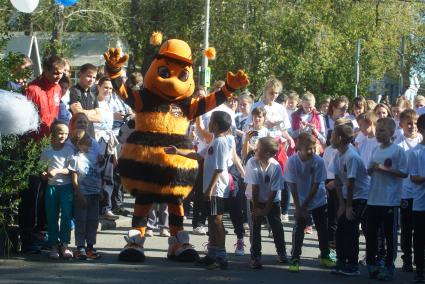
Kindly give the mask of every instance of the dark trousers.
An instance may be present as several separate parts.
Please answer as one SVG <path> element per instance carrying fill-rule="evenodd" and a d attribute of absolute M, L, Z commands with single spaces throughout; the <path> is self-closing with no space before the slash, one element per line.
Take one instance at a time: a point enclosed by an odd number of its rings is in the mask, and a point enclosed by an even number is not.
<path fill-rule="evenodd" d="M 115 166 L 113 180 L 114 178 L 112 197 L 111 195 L 112 210 L 118 209 L 119 208 L 123 206 L 124 196 L 123 187 L 121 183 L 120 176 L 118 171 L 118 167 L 116 167 Z"/>
<path fill-rule="evenodd" d="M 232 192 L 228 199 L 225 201 L 227 202 L 226 206 L 229 213 L 230 219 L 231 219 L 235 234 L 236 234 L 238 239 L 243 239 L 244 233 L 245 235 L 245 230 L 243 226 L 244 220 L 243 212 L 244 198 L 244 191 L 242 190 L 237 190 L 236 192 Z"/>
<path fill-rule="evenodd" d="M 328 230 L 329 242 L 334 243 L 335 241 L 335 236 L 337 229 L 337 219 L 338 199 L 338 195 L 337 197 L 336 189 L 330 189 L 326 188 L 327 192 L 328 215 Z"/>
<path fill-rule="evenodd" d="M 336 248 L 337 258 L 339 262 L 348 263 L 352 265 L 358 265 L 359 245 L 359 239 L 360 233 L 359 226 L 365 212 L 367 201 L 366 199 L 357 199 L 352 201 L 352 206 L 354 214 L 354 218 L 351 220 L 346 219 L 346 214 L 343 214 L 338 220 L 336 234 Z"/>
<path fill-rule="evenodd" d="M 385 265 L 388 267 L 393 267 L 397 254 L 397 235 L 398 213 L 398 206 L 378 206 L 368 205 L 366 212 L 367 223 L 366 246 L 366 260 L 368 265 L 376 265 L 376 257 L 378 253 L 378 232 L 383 226 L 383 233 L 384 233 L 387 250 L 385 258 Z"/>
<path fill-rule="evenodd" d="M 202 162 L 198 162 L 198 173 L 193 189 L 194 194 L 193 199 L 193 212 L 192 225 L 193 229 L 200 226 L 205 226 L 207 216 L 208 216 L 207 212 L 207 208 L 204 208 L 203 191 L 203 164 Z"/>
<path fill-rule="evenodd" d="M 319 247 L 322 257 L 326 257 L 329 256 L 329 248 L 328 225 L 328 221 L 327 204 L 317 208 L 310 211 L 318 234 L 319 243 Z M 292 259 L 296 259 L 300 257 L 304 238 L 304 230 L 308 223 L 308 219 L 301 218 L 296 220 L 293 228 L 292 237 L 292 251 L 291 253 Z"/>
<path fill-rule="evenodd" d="M 281 212 L 279 203 L 273 203 L 271 208 L 267 216 L 268 222 L 270 226 L 272 231 L 277 254 L 280 255 L 286 255 L 286 249 L 284 237 L 284 232 L 280 217 Z M 253 222 L 251 246 L 251 254 L 253 257 L 257 257 L 261 256 L 261 226 L 263 218 L 262 216 L 253 216 Z M 260 203 L 258 208 L 264 208 L 265 204 Z"/>
<path fill-rule="evenodd" d="M 424 272 L 424 261 L 425 253 L 424 255 L 425 245 L 425 211 L 414 211 L 413 214 L 413 226 L 414 232 L 413 236 L 414 252 L 414 261 L 416 265 L 416 272 Z"/>
<path fill-rule="evenodd" d="M 413 199 L 402 199 L 401 204 L 400 213 L 401 237 L 400 241 L 401 243 L 401 249 L 403 253 L 402 259 L 404 263 L 412 264 L 412 249 L 413 227 L 413 213 L 412 211 Z"/>
<path fill-rule="evenodd" d="M 47 225 L 47 220 L 45 212 L 44 199 L 44 191 L 46 187 L 46 183 L 42 181 L 39 176 L 30 176 L 29 178 L 28 189 L 21 191 L 21 199 L 18 210 L 18 220 L 22 245 L 22 249 L 25 250 L 31 246 L 34 240 L 33 235 L 34 233 L 45 229 Z"/>

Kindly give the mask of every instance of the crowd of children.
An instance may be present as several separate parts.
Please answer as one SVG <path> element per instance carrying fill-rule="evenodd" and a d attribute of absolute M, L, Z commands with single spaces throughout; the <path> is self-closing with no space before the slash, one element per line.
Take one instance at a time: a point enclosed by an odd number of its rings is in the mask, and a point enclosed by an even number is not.
<path fill-rule="evenodd" d="M 261 99 L 255 103 L 255 97 L 247 91 L 194 121 L 188 135 L 193 138 L 196 153 L 179 152 L 172 144 L 163 150 L 170 155 L 181 155 L 198 160 L 200 171 L 192 194 L 193 208 L 193 234 L 206 235 L 205 226 L 208 222 L 208 243 L 206 256 L 198 262 L 210 269 L 229 267 L 225 244 L 226 230 L 223 224 L 223 215 L 228 211 L 237 236 L 235 255 L 244 255 L 244 237 L 249 230 L 251 266 L 256 269 L 262 268 L 261 229 L 265 222 L 273 238 L 279 263 L 289 263 L 289 272 L 300 272 L 302 248 L 305 234 L 311 233 L 313 223 L 317 231 L 320 253 L 320 264 L 338 274 L 359 275 L 359 239 L 361 230 L 366 238 L 366 262 L 370 277 L 385 280 L 393 279 L 398 243 L 398 228 L 401 229 L 401 243 L 403 270 L 411 272 L 416 264 L 416 282 L 424 282 L 425 214 L 425 166 L 425 141 L 421 140 L 425 132 L 424 97 L 417 95 L 414 106 L 400 96 L 392 106 L 357 97 L 350 103 L 347 97 L 325 98 L 316 109 L 316 97 L 309 91 L 299 96 L 294 90 L 282 95 L 282 83 L 274 78 L 266 82 Z M 77 84 L 71 90 L 71 99 L 66 98 L 70 80 L 62 80 L 63 96 L 59 116 L 65 120 L 58 120 L 51 125 L 51 143 L 42 153 L 41 160 L 48 164 L 42 176 L 47 182 L 44 196 L 51 258 L 95 259 L 101 257 L 94 247 L 100 214 L 116 220 L 111 199 L 118 180 L 114 169 L 119 152 L 118 131 L 132 113 L 113 92 L 109 78 L 100 78 L 95 86 L 97 68 L 89 64 L 82 67 Z M 287 256 L 282 217 L 287 222 L 290 195 L 294 206 L 291 253 Z M 75 225 L 75 251 L 69 249 L 73 221 Z M 161 236 L 169 236 L 165 220 L 161 220 Z M 137 82 L 129 82 L 132 88 L 140 87 L 142 79 L 137 76 L 132 76 Z M 199 85 L 195 95 L 204 96 L 206 91 Z M 167 209 L 160 205 L 162 219 L 167 218 Z M 155 209 L 150 222 L 154 228 L 156 221 Z"/>

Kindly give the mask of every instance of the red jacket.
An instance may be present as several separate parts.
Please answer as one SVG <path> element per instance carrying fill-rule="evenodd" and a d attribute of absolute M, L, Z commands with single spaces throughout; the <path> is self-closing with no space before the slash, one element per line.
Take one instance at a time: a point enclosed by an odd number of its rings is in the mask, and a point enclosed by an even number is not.
<path fill-rule="evenodd" d="M 51 83 L 42 75 L 37 78 L 31 82 L 30 82 L 26 91 L 26 97 L 35 104 L 38 110 L 40 119 L 40 125 L 39 130 L 35 133 L 30 136 L 37 140 L 41 139 L 41 138 L 50 134 L 50 127 L 53 122 L 58 115 L 61 96 L 61 88 L 59 84 Z"/>

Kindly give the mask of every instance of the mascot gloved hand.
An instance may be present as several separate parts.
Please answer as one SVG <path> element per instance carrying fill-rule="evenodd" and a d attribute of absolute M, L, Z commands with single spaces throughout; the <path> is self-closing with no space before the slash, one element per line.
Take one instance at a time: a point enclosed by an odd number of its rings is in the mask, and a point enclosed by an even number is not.
<path fill-rule="evenodd" d="M 192 98 L 194 88 L 192 52 L 188 44 L 180 39 L 170 39 L 163 43 L 145 75 L 143 88 L 137 91 L 125 87 L 121 75 L 121 70 L 127 59 L 127 55 L 121 56 L 119 49 L 111 49 L 104 54 L 106 65 L 106 71 L 112 80 L 113 86 L 117 93 L 135 112 L 135 128 L 124 144 L 118 163 L 122 185 L 126 191 L 131 193 L 135 196 L 135 200 L 131 234 L 126 237 L 127 244 L 119 254 L 119 259 L 123 261 L 141 261 L 145 260 L 144 249 L 145 234 L 148 214 L 154 203 L 168 203 L 170 235 L 167 257 L 179 261 L 195 261 L 200 257 L 190 242 L 188 233 L 183 231 L 183 220 L 184 216 L 183 201 L 190 193 L 195 182 L 197 174 L 198 162 L 181 156 L 164 153 L 164 148 L 174 144 L 181 152 L 194 152 L 192 142 L 186 135 L 190 121 L 199 116 L 213 109 L 232 97 L 232 92 L 247 85 L 249 81 L 246 74 L 242 70 L 234 74 L 230 72 L 227 76 L 226 83 L 221 89 L 202 98 Z"/>

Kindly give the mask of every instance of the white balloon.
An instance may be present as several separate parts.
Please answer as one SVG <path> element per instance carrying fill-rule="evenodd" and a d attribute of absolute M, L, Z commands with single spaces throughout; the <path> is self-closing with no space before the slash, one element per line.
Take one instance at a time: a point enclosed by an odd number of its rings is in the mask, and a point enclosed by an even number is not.
<path fill-rule="evenodd" d="M 37 7 L 39 2 L 39 0 L 11 0 L 11 4 L 19 11 L 25 13 L 30 13 L 34 11 Z"/>

